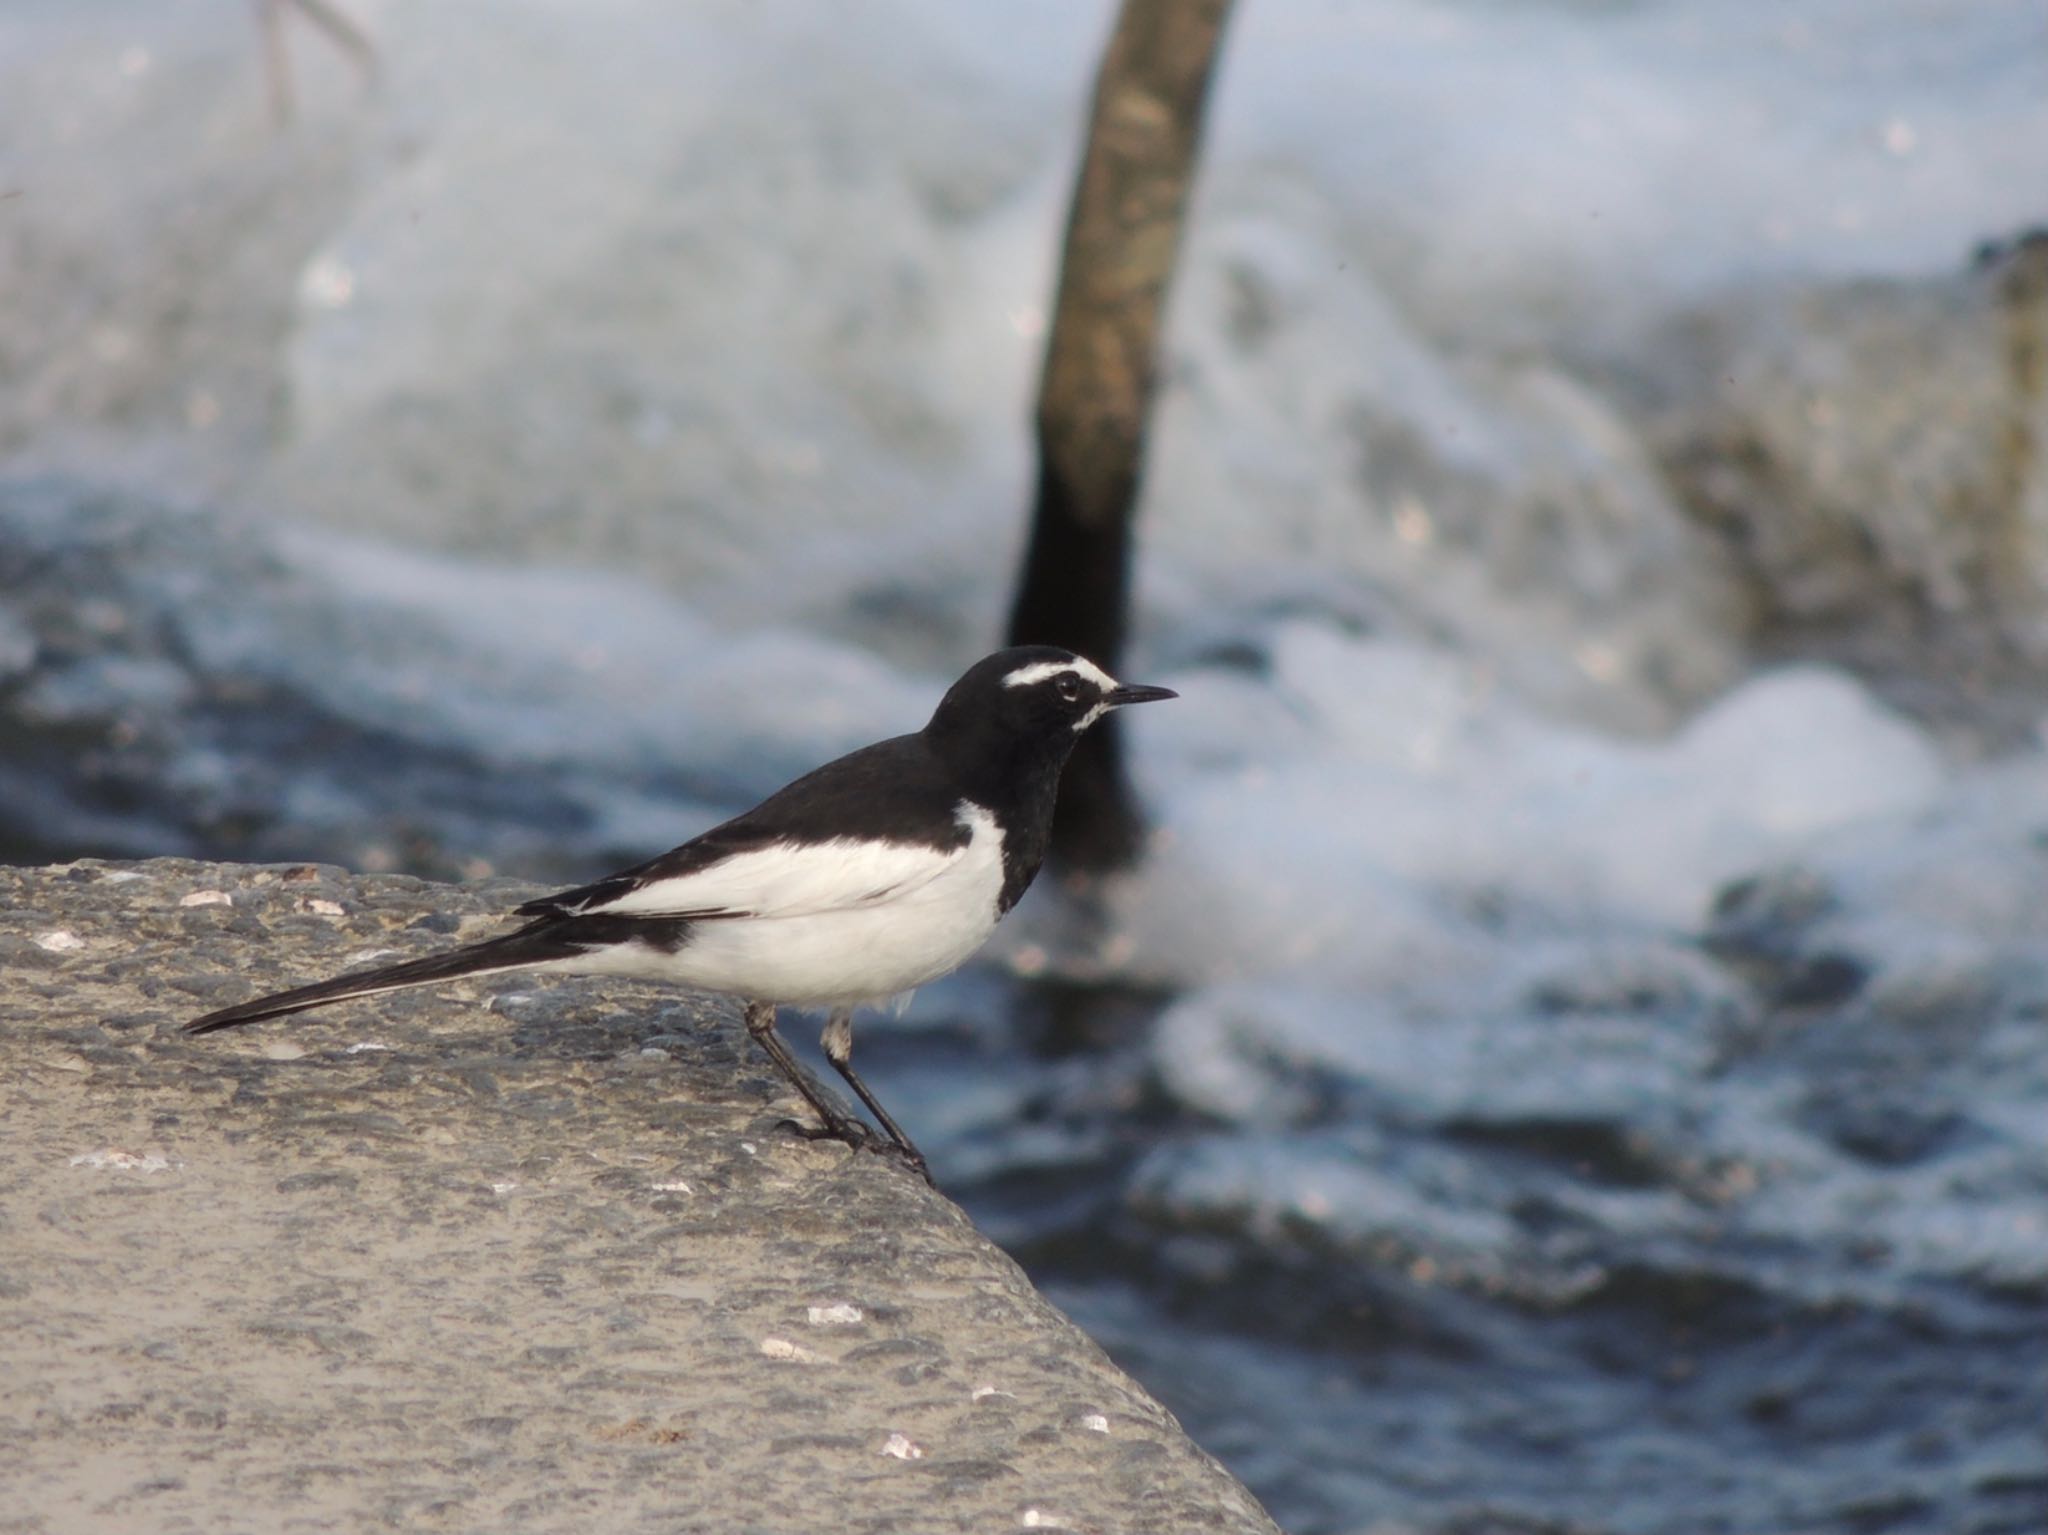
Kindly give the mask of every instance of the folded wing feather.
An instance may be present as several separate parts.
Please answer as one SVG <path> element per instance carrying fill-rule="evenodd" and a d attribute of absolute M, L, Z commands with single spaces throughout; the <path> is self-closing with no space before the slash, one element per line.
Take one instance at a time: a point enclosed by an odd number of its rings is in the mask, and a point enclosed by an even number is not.
<path fill-rule="evenodd" d="M 869 906 L 900 897 L 934 880 L 961 857 L 961 850 L 844 839 L 808 844 L 772 843 L 724 854 L 716 860 L 663 869 L 661 859 L 643 869 L 521 907 L 528 915 L 614 915 L 696 920 L 793 917 Z"/>

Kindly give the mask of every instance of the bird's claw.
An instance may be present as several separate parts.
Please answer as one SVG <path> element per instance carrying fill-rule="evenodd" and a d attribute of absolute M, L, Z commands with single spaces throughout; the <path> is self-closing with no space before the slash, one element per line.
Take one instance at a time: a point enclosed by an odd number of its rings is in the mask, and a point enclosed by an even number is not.
<path fill-rule="evenodd" d="M 912 1147 L 907 1147 L 886 1139 L 875 1139 L 870 1148 L 880 1153 L 895 1156 L 930 1187 L 936 1190 L 938 1186 L 923 1155 Z"/>
<path fill-rule="evenodd" d="M 794 1119 L 786 1119 L 781 1123 L 801 1138 L 810 1141 L 837 1140 L 857 1152 L 865 1151 L 897 1159 L 934 1189 L 937 1185 L 922 1154 L 877 1132 L 859 1120 L 847 1120 L 838 1125 L 805 1123 Z"/>

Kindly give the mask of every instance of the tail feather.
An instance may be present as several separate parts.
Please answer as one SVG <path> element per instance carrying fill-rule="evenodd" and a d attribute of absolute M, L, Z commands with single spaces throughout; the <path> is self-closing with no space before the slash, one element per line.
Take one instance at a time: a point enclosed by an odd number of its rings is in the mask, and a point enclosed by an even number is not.
<path fill-rule="evenodd" d="M 469 976 L 523 969 L 571 954 L 557 937 L 528 928 L 481 943 L 412 961 L 351 972 L 325 981 L 305 985 L 212 1012 L 183 1025 L 186 1033 L 202 1034 L 277 1017 L 337 1002 Z"/>

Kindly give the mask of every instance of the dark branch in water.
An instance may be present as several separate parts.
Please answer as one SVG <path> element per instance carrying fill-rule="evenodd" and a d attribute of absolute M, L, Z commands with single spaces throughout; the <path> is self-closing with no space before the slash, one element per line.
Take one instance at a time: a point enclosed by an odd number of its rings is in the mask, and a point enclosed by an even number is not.
<path fill-rule="evenodd" d="M 1125 0 L 1097 79 L 1087 141 L 1071 210 L 1037 414 L 1040 468 L 1030 545 L 1010 624 L 1010 642 L 1063 644 L 1117 670 L 1126 636 L 1133 515 L 1141 483 L 1146 429 L 1155 381 L 1161 308 L 1177 253 L 1206 101 L 1231 0 Z M 1111 719 L 1085 737 L 1066 771 L 1053 840 L 1054 852 L 1071 865 L 1098 870 L 1127 863 L 1138 853 L 1143 825 L 1123 766 L 1116 722 Z"/>

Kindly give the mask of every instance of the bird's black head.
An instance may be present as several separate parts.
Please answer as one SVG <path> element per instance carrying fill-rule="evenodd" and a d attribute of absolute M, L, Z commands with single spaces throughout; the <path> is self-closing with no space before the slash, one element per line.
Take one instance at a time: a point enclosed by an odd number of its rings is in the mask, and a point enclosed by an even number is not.
<path fill-rule="evenodd" d="M 926 729 L 928 736 L 992 755 L 1024 755 L 1062 763 L 1082 733 L 1113 709 L 1130 704 L 1178 696 L 1164 687 L 1122 685 L 1088 660 L 1068 650 L 1050 646 L 1026 646 L 1002 650 L 976 663 L 949 689 Z"/>

